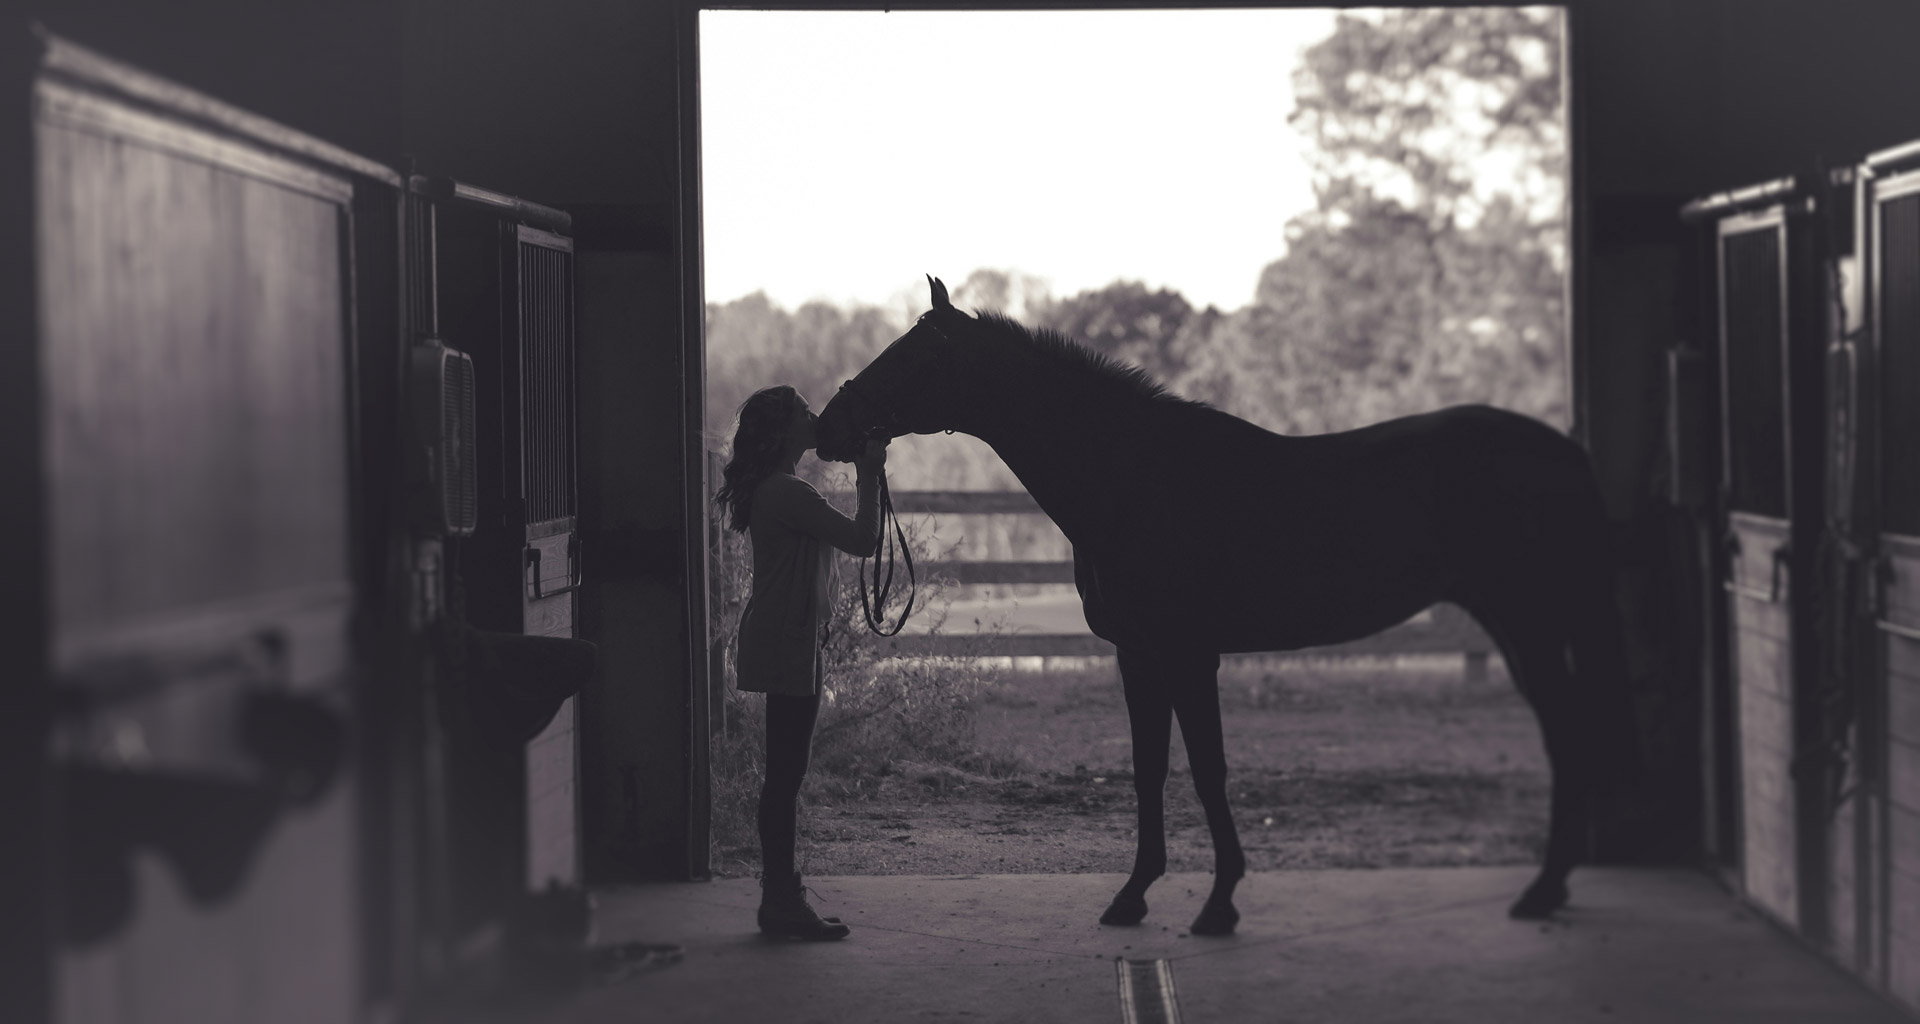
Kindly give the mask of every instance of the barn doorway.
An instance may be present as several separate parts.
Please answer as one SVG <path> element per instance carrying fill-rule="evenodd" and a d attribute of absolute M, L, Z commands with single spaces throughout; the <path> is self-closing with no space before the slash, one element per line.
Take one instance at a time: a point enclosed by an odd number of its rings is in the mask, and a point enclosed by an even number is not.
<path fill-rule="evenodd" d="M 1486 402 L 1569 427 L 1567 153 L 1563 8 L 1005 12 L 702 11 L 700 37 L 708 480 L 718 485 L 739 404 L 760 386 L 793 383 L 815 409 L 927 307 L 927 273 L 952 284 L 955 303 L 1061 330 L 1193 397 L 1284 434 L 1324 433 L 1462 402 Z M 885 657 L 863 638 L 848 559 L 800 830 L 800 868 L 807 875 L 1115 872 L 1131 863 L 1134 821 L 1127 719 L 1110 647 L 1088 632 L 1072 582 L 1070 546 L 987 445 L 964 435 L 899 438 L 889 451 L 888 476 L 934 600 L 905 629 L 906 657 Z M 1220 674 L 1235 811 L 1254 869 L 1534 863 L 1545 836 L 1546 771 L 1535 725 L 1488 641 L 1459 610 L 1440 605 L 1371 642 L 1291 655 L 1228 658 Z M 754 814 L 760 776 L 760 697 L 733 690 L 730 648 L 750 581 L 747 547 L 710 519 L 714 872 L 747 877 L 759 869 Z M 1172 870 L 1206 870 L 1213 863 L 1201 814 L 1177 752 L 1167 806 Z M 798 472 L 851 509 L 849 467 L 806 459 Z"/>

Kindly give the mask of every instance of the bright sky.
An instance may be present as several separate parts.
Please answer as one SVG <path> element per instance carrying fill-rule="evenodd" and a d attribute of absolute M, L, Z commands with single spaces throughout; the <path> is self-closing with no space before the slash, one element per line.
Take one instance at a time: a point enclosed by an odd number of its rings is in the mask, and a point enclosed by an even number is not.
<path fill-rule="evenodd" d="M 1333 13 L 1324 9 L 1064 12 L 701 12 L 703 183 L 707 300 L 723 302 L 760 289 L 790 309 L 811 298 L 884 304 L 911 288 L 923 303 L 926 272 L 955 284 L 984 266 L 1039 275 L 1060 297 L 1125 278 L 1177 289 L 1196 305 L 1235 309 L 1250 302 L 1260 269 L 1284 253 L 1283 225 L 1313 202 L 1302 143 L 1285 122 L 1292 108 L 1291 76 L 1301 50 L 1332 32 Z"/>

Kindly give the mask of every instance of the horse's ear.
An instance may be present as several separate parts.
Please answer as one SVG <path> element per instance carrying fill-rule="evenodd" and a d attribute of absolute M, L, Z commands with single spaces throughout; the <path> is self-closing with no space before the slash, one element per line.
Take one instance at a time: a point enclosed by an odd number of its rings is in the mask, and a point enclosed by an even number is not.
<path fill-rule="evenodd" d="M 932 298 L 932 308 L 937 310 L 953 308 L 950 301 L 946 287 L 940 279 L 928 275 Z"/>

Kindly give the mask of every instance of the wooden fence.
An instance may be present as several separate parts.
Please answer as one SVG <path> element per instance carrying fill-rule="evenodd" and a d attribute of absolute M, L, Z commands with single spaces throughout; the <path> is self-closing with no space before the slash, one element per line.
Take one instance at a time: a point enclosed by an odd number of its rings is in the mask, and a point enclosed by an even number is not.
<path fill-rule="evenodd" d="M 1360 640 L 1297 652 L 1313 656 L 1382 656 L 1461 653 L 1469 680 L 1484 679 L 1494 643 L 1462 609 L 1441 603 L 1397 626 Z M 1007 633 L 983 644 L 978 635 L 907 633 L 875 641 L 883 651 L 905 657 L 982 654 L 1018 657 L 1081 657 L 1114 655 L 1112 643 L 1087 633 L 1015 633 Z M 1025 491 L 895 491 L 892 495 L 895 511 L 901 515 L 933 514 L 1011 515 L 1044 513 Z M 968 560 L 935 562 L 922 568 L 929 575 L 941 575 L 962 584 L 1070 584 L 1075 580 L 1071 560 Z M 852 494 L 834 496 L 841 506 L 851 504 Z"/>

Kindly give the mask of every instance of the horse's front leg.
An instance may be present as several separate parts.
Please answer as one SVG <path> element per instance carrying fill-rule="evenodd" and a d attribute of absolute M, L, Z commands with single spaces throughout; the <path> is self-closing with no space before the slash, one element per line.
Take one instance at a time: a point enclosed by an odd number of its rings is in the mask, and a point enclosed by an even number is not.
<path fill-rule="evenodd" d="M 1172 708 L 1166 674 L 1156 671 L 1122 649 L 1116 658 L 1121 672 L 1130 723 L 1138 821 L 1136 857 L 1132 873 L 1099 920 L 1106 925 L 1132 925 L 1140 923 L 1148 913 L 1144 895 L 1149 886 L 1165 872 L 1166 858 L 1164 815 L 1164 790 L 1168 772 Z"/>
<path fill-rule="evenodd" d="M 1178 714 L 1196 792 L 1206 817 L 1216 857 L 1214 880 L 1211 892 L 1190 929 L 1194 935 L 1231 935 L 1240 917 L 1231 900 L 1238 882 L 1245 875 L 1245 858 L 1232 817 L 1226 790 L 1227 771 L 1217 685 L 1217 656 L 1205 678 L 1182 677 L 1176 684 L 1174 709 Z"/>

